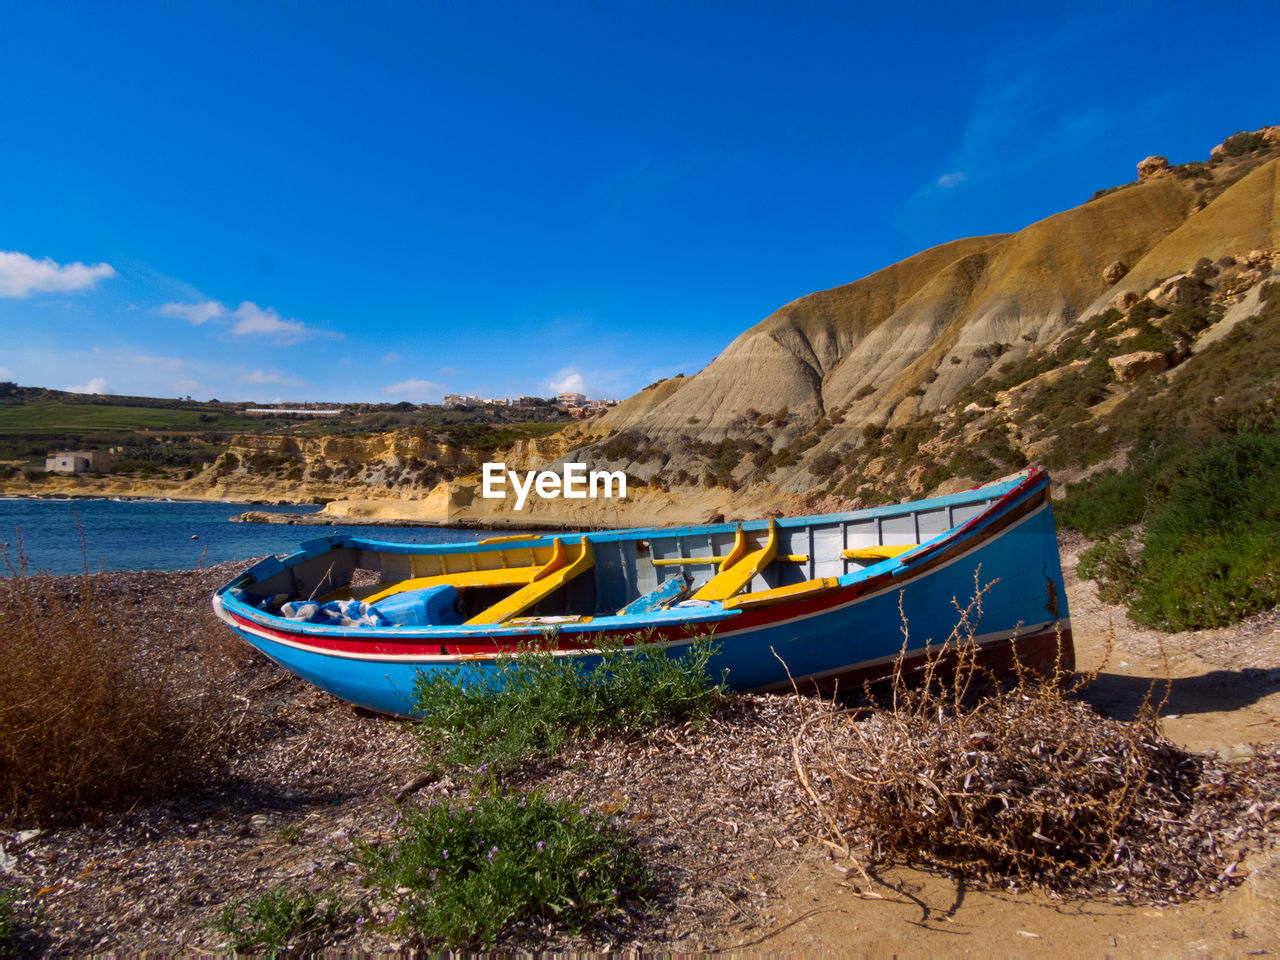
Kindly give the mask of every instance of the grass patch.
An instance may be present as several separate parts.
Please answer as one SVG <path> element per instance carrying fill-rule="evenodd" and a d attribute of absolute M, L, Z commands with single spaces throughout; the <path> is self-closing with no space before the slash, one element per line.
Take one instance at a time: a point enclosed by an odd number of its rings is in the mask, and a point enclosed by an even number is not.
<path fill-rule="evenodd" d="M 251 951 L 256 955 L 275 957 L 285 951 L 302 954 L 322 946 L 321 936 L 339 922 L 343 913 L 342 903 L 334 897 L 318 897 L 306 891 L 297 891 L 282 887 L 270 890 L 256 898 L 239 900 L 225 905 L 214 924 L 215 928 L 228 937 L 233 951 Z"/>
<path fill-rule="evenodd" d="M 102 434 L 114 436 L 136 432 L 143 429 L 162 429 L 198 432 L 211 431 L 255 433 L 270 427 L 262 418 L 219 412 L 202 421 L 200 409 L 170 409 L 155 407 L 135 407 L 101 403 L 34 402 L 21 405 L 0 405 L 0 434 L 39 436 L 58 434 Z"/>
<path fill-rule="evenodd" d="M 575 732 L 589 735 L 640 730 L 664 723 L 701 722 L 728 695 L 725 684 L 711 680 L 706 665 L 719 648 L 707 637 L 671 655 L 665 646 L 634 637 L 634 653 L 619 642 L 603 650 L 596 667 L 585 666 L 578 657 L 555 657 L 550 650 L 527 650 L 499 660 L 491 672 L 474 663 L 447 670 L 420 674 L 415 687 L 419 737 L 427 751 L 439 761 L 497 774 L 517 767 L 526 757 L 551 755 Z"/>
<path fill-rule="evenodd" d="M 142 624 L 128 596 L 107 590 L 105 576 L 55 577 L 28 574 L 21 558 L 9 577 L 0 579 L 0 810 L 22 821 L 45 821 L 168 792 L 185 783 L 207 779 L 220 762 L 225 741 L 221 731 L 230 696 L 219 684 L 220 664 L 204 650 L 190 650 L 190 638 L 209 626 L 206 608 L 174 612 L 170 620 Z"/>
<path fill-rule="evenodd" d="M 574 931 L 617 910 L 625 901 L 642 899 L 651 881 L 623 829 L 608 818 L 569 802 L 553 802 L 537 792 L 530 794 L 477 796 L 465 805 L 436 804 L 415 809 L 403 819 L 397 841 L 385 847 L 364 847 L 362 856 L 371 878 L 397 904 L 392 927 L 419 936 L 430 946 L 491 945 L 508 926 L 520 920 L 550 921 Z"/>
<path fill-rule="evenodd" d="M 0 888 L 0 956 L 18 956 L 25 952 L 20 941 L 24 925 L 19 915 L 18 905 L 22 898 L 22 891 L 17 888 Z"/>

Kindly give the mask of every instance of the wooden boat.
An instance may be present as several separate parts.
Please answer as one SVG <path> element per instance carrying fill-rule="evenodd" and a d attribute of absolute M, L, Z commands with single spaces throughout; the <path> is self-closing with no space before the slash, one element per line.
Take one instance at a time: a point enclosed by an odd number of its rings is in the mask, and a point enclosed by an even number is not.
<path fill-rule="evenodd" d="M 502 656 L 527 645 L 541 645 L 590 665 L 604 637 L 634 647 L 642 636 L 676 652 L 710 630 L 720 648 L 709 668 L 739 690 L 770 690 L 790 687 L 787 669 L 799 684 L 843 688 L 885 675 L 904 644 L 904 616 L 908 665 L 920 663 L 948 638 L 979 584 L 989 585 L 972 638 L 982 662 L 1006 670 L 1015 658 L 1033 668 L 1073 668 L 1071 634 L 1046 474 L 1033 470 L 963 493 L 848 513 L 662 529 L 635 529 L 566 536 L 500 536 L 463 544 L 404 544 L 333 535 L 303 543 L 294 555 L 260 561 L 217 591 L 212 602 L 218 617 L 278 664 L 341 698 L 374 711 L 411 716 L 416 675 L 474 662 L 487 670 Z"/>

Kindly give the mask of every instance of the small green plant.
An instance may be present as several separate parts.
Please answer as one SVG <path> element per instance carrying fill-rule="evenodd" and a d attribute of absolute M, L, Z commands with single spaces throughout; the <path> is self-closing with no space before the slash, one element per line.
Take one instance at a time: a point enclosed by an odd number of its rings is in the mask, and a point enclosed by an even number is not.
<path fill-rule="evenodd" d="M 1127 326 L 1137 326 L 1144 322 L 1149 322 L 1153 319 L 1157 319 L 1167 315 L 1168 311 L 1150 299 L 1145 297 L 1136 303 L 1129 309 Z"/>
<path fill-rule="evenodd" d="M 1235 157 L 1268 147 L 1268 142 L 1262 132 L 1250 132 L 1242 131 L 1234 134 L 1226 139 L 1222 145 L 1222 153 L 1228 157 Z"/>
<path fill-rule="evenodd" d="M 727 695 L 725 684 L 711 680 L 706 665 L 719 649 L 709 638 L 696 639 L 677 654 L 670 654 L 665 645 L 634 636 L 630 649 L 619 640 L 604 646 L 595 665 L 586 666 L 580 657 L 557 656 L 549 649 L 530 649 L 499 659 L 491 671 L 475 663 L 420 675 L 415 687 L 419 737 L 425 749 L 441 762 L 482 769 L 490 775 L 516 768 L 526 757 L 554 754 L 575 730 L 587 734 L 643 730 L 663 723 L 702 722 Z"/>
<path fill-rule="evenodd" d="M 299 824 L 286 824 L 277 831 L 277 836 L 282 840 L 291 844 L 299 842 L 305 834 L 305 830 Z"/>
<path fill-rule="evenodd" d="M 384 847 L 363 846 L 362 857 L 371 879 L 396 902 L 392 928 L 421 936 L 430 946 L 492 945 L 505 928 L 519 920 L 553 921 L 573 931 L 616 910 L 624 901 L 642 899 L 651 882 L 624 829 L 607 817 L 571 802 L 553 802 L 537 791 L 531 794 L 479 795 L 464 804 L 439 803 L 415 809 L 402 819 L 399 839 Z"/>
<path fill-rule="evenodd" d="M 1127 544 L 1131 538 L 1127 533 L 1116 537 L 1103 539 L 1083 552 L 1077 567 L 1077 573 L 1082 579 L 1099 581 L 1099 597 L 1107 603 L 1121 603 L 1130 596 L 1137 583 L 1137 568 L 1129 554 Z"/>
<path fill-rule="evenodd" d="M 22 898 L 22 891 L 18 888 L 0 888 L 0 956 L 18 956 L 25 952 L 21 940 L 25 925 L 19 914 L 18 904 Z"/>
<path fill-rule="evenodd" d="M 274 957 L 285 951 L 304 953 L 322 946 L 321 935 L 341 919 L 343 908 L 341 902 L 333 897 L 318 897 L 308 892 L 279 887 L 268 891 L 255 899 L 242 899 L 224 905 L 214 926 L 229 938 L 232 949 L 238 952 L 249 950 L 267 957 Z"/>
<path fill-rule="evenodd" d="M 827 477 L 835 473 L 840 466 L 842 461 L 840 454 L 830 450 L 816 456 L 810 465 L 810 473 L 818 477 Z"/>

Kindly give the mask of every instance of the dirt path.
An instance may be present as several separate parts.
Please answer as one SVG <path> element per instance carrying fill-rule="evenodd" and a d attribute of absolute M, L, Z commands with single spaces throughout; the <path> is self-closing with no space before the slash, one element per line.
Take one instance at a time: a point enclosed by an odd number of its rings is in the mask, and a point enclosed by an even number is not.
<path fill-rule="evenodd" d="M 759 922 L 721 928 L 707 938 L 723 948 L 780 953 L 826 951 L 878 957 L 891 955 L 1142 956 L 1241 956 L 1280 953 L 1280 849 L 1250 856 L 1246 881 L 1225 895 L 1162 908 L 1118 906 L 1094 901 L 1060 902 L 1039 893 L 1016 894 L 974 891 L 923 871 L 898 868 L 879 876 L 881 900 L 858 898 L 824 848 L 811 844 L 797 860 L 793 879 L 771 900 L 761 904 Z M 1091 584 L 1080 582 L 1073 572 L 1084 542 L 1072 539 L 1063 544 L 1063 562 L 1079 668 L 1102 671 L 1085 696 L 1101 712 L 1120 717 L 1132 716 L 1158 677 L 1172 678 L 1168 703 L 1161 712 L 1167 736 L 1192 751 L 1214 750 L 1225 757 L 1280 738 L 1280 611 L 1273 611 L 1237 627 L 1167 635 L 1135 626 L 1120 609 L 1100 602 Z"/>

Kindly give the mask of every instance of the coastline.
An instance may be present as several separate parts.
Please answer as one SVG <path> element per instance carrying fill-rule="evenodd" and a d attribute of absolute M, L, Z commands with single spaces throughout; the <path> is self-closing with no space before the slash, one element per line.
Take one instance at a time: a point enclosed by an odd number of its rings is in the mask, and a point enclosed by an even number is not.
<path fill-rule="evenodd" d="M 321 511 L 313 514 L 271 513 L 260 511 L 247 511 L 239 516 L 230 518 L 230 522 L 285 525 L 337 527 L 346 526 L 369 526 L 442 528 L 488 530 L 549 531 L 604 530 L 610 527 L 587 523 L 571 523 L 565 520 L 553 519 L 531 522 L 500 517 L 462 517 L 439 519 L 419 518 L 371 517 L 337 516 Z"/>

